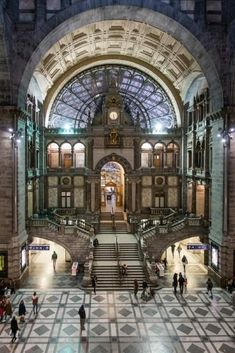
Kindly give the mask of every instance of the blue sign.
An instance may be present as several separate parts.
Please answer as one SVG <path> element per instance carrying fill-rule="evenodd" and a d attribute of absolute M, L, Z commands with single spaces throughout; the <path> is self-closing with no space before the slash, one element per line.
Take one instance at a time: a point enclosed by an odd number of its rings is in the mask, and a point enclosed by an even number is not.
<path fill-rule="evenodd" d="M 50 245 L 29 245 L 28 248 L 28 250 L 38 251 L 45 250 L 50 250 Z"/>
<path fill-rule="evenodd" d="M 209 245 L 207 244 L 187 244 L 187 250 L 209 250 Z"/>

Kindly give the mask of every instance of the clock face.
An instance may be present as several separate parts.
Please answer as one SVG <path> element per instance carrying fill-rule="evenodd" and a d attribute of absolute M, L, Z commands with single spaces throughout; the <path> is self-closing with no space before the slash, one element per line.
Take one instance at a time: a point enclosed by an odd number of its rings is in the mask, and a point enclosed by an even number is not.
<path fill-rule="evenodd" d="M 115 111 L 111 111 L 109 114 L 109 118 L 112 120 L 116 120 L 118 117 L 118 113 Z"/>

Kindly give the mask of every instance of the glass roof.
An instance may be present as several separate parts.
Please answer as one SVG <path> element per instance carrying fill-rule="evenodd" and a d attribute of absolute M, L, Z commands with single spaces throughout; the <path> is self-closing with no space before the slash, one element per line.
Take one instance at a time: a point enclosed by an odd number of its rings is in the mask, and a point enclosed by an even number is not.
<path fill-rule="evenodd" d="M 104 65 L 89 69 L 81 73 L 68 82 L 61 90 L 54 101 L 50 114 L 48 124 L 48 128 L 57 128 L 61 127 L 72 128 L 86 128 L 88 124 L 92 124 L 93 120 L 97 114 L 102 112 L 102 108 L 104 100 L 113 82 L 115 82 L 117 92 L 121 95 L 125 111 L 129 116 L 133 125 L 137 123 L 143 128 L 153 128 L 157 125 L 160 125 L 164 128 L 172 128 L 176 126 L 176 115 L 170 99 L 162 87 L 149 76 L 139 70 L 125 66 L 119 65 Z"/>

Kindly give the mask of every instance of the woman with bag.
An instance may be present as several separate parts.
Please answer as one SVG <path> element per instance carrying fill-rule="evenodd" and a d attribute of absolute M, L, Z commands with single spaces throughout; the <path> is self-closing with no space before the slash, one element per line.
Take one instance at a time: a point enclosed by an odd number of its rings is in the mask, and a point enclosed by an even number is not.
<path fill-rule="evenodd" d="M 16 336 L 18 330 L 19 332 L 18 324 L 16 319 L 14 315 L 11 321 L 11 330 L 12 338 L 11 342 L 14 343 L 17 337 Z"/>

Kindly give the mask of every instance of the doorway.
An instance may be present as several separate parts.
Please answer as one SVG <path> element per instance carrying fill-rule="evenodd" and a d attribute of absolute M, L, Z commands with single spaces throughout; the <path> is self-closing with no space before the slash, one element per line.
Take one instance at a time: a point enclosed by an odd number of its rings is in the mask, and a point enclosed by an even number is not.
<path fill-rule="evenodd" d="M 101 212 L 110 212 L 112 213 L 118 211 L 123 211 L 124 200 L 125 198 L 124 191 L 125 193 L 124 186 L 124 169 L 119 163 L 111 161 L 107 163 L 102 167 L 101 172 Z"/>

